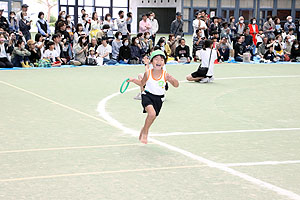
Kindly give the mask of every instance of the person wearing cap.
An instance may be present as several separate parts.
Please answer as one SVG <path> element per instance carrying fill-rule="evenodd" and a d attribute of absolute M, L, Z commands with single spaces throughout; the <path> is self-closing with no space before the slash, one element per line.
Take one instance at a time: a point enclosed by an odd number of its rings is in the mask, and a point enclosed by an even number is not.
<path fill-rule="evenodd" d="M 176 36 L 182 37 L 184 36 L 183 31 L 183 23 L 182 16 L 181 12 L 177 12 L 176 14 L 176 18 L 171 24 L 170 33 L 175 35 L 176 39 L 178 37 Z"/>
<path fill-rule="evenodd" d="M 179 86 L 179 82 L 162 68 L 165 66 L 167 58 L 162 50 L 156 50 L 151 53 L 150 61 L 148 57 L 144 57 L 144 62 L 146 66 L 146 73 L 145 71 L 142 81 L 134 78 L 130 78 L 127 82 L 132 82 L 141 87 L 145 86 L 145 90 L 142 94 L 142 100 L 143 112 L 148 114 L 144 125 L 140 133 L 139 139 L 142 143 L 147 144 L 148 134 L 150 128 L 156 118 L 159 114 L 163 104 L 163 99 L 165 95 L 165 91 L 166 83 L 169 82 L 176 88 Z M 151 69 L 149 65 L 151 61 L 152 67 Z"/>
<path fill-rule="evenodd" d="M 284 30 L 287 34 L 288 33 L 290 28 L 294 29 L 295 32 L 296 30 L 296 26 L 294 22 L 293 24 L 293 18 L 290 16 L 288 16 L 287 19 L 287 21 L 284 25 Z"/>
<path fill-rule="evenodd" d="M 9 24 L 7 20 L 3 15 L 2 17 L 4 9 L 0 9 L 0 28 L 4 29 L 4 31 L 8 31 L 9 29 Z"/>
<path fill-rule="evenodd" d="M 24 13 L 22 14 L 26 13 L 26 16 L 30 16 L 28 13 L 28 7 L 30 7 L 26 4 L 22 4 L 21 9 L 17 14 L 16 16 L 18 21 L 20 21 L 22 19 L 21 14 Z"/>
<path fill-rule="evenodd" d="M 96 52 L 94 47 L 90 47 L 89 50 L 87 60 L 87 65 L 97 65 L 97 57 L 95 52 Z"/>

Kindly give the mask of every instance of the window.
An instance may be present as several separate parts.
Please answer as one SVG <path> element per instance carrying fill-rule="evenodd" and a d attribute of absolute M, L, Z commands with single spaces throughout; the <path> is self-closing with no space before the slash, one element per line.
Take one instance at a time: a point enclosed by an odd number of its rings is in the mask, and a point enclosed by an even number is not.
<path fill-rule="evenodd" d="M 193 6 L 196 7 L 208 7 L 208 1 L 206 0 L 193 0 Z"/>
<path fill-rule="evenodd" d="M 4 9 L 3 15 L 4 17 L 8 17 L 8 2 L 6 2 L 0 1 L 0 8 Z"/>
<path fill-rule="evenodd" d="M 296 11 L 296 17 L 295 15 L 296 19 L 299 19 L 300 17 L 300 11 Z"/>
<path fill-rule="evenodd" d="M 287 16 L 290 16 L 291 14 L 291 10 L 277 10 L 277 14 L 278 18 L 282 21 L 286 21 Z"/>
<path fill-rule="evenodd" d="M 184 7 L 190 7 L 191 5 L 191 0 L 184 0 L 184 5 L 183 3 Z"/>
<path fill-rule="evenodd" d="M 113 6 L 116 7 L 116 6 L 119 7 L 128 7 L 128 1 L 126 0 L 113 0 Z"/>
<path fill-rule="evenodd" d="M 221 7 L 226 7 L 235 8 L 235 0 L 222 0 L 221 3 Z"/>
<path fill-rule="evenodd" d="M 291 8 L 292 2 L 292 0 L 286 0 L 282 1 L 284 0 L 278 0 L 280 1 L 276 1 L 278 2 L 277 5 L 278 8 Z"/>
<path fill-rule="evenodd" d="M 273 8 L 273 4 L 274 0 L 262 0 L 264 1 L 260 1 L 260 8 Z"/>
<path fill-rule="evenodd" d="M 13 1 L 11 3 L 11 11 L 18 12 L 20 9 L 21 11 L 21 2 Z"/>
<path fill-rule="evenodd" d="M 253 16 L 253 10 L 240 10 L 240 16 L 243 16 L 246 21 L 249 21 Z"/>
<path fill-rule="evenodd" d="M 253 0 L 242 0 L 244 1 L 240 1 L 240 8 L 253 8 Z"/>

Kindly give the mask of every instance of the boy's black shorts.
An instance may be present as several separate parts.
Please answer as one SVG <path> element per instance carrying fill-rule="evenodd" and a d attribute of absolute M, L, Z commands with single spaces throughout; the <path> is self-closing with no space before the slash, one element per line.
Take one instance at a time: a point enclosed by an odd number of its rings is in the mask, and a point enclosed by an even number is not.
<path fill-rule="evenodd" d="M 205 77 L 203 78 L 208 77 L 206 75 L 208 71 L 208 68 L 204 67 L 199 67 L 197 71 L 192 73 L 191 76 L 194 78 Z"/>
<path fill-rule="evenodd" d="M 143 113 L 147 113 L 146 112 L 145 108 L 149 105 L 152 105 L 154 107 L 156 114 L 157 117 L 159 114 L 163 103 L 162 98 L 164 98 L 164 95 L 155 95 L 150 93 L 146 91 L 145 90 L 145 94 L 142 94 L 142 103 L 143 109 L 144 107 Z"/>

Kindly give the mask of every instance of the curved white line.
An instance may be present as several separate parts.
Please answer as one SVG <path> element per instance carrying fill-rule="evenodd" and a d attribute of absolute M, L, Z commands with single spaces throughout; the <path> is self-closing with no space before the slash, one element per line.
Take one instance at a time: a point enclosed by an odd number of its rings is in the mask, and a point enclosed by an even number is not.
<path fill-rule="evenodd" d="M 203 163 L 210 167 L 215 168 L 241 178 L 254 184 L 272 191 L 276 192 L 276 193 L 287 197 L 294 200 L 300 200 L 300 195 L 288 190 L 279 187 L 269 183 L 253 177 L 246 174 L 230 168 L 223 164 L 218 163 L 194 154 L 185 150 L 179 148 L 160 141 L 149 137 L 148 140 L 149 141 L 164 147 L 172 151 L 174 151 L 193 159 Z M 117 96 L 121 94 L 119 92 L 108 96 L 99 102 L 97 109 L 99 115 L 105 119 L 109 123 L 113 126 L 130 135 L 135 137 L 139 135 L 139 132 L 135 130 L 126 127 L 115 119 L 110 116 L 106 111 L 105 106 L 108 101 Z M 133 91 L 139 88 L 133 88 L 127 91 Z"/>

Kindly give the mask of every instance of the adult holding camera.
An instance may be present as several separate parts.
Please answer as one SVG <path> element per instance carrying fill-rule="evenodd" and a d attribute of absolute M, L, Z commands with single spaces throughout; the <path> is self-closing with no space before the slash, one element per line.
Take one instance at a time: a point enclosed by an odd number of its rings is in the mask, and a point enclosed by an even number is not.
<path fill-rule="evenodd" d="M 197 36 L 196 35 L 196 30 L 200 29 L 204 31 L 202 31 L 202 36 L 200 37 L 205 37 L 204 29 L 205 30 L 207 30 L 207 26 L 205 22 L 204 23 L 204 18 L 201 13 L 202 12 L 197 12 L 196 14 L 196 18 L 193 22 L 193 28 L 194 30 L 193 37 Z"/>
<path fill-rule="evenodd" d="M 30 38 L 31 40 L 31 34 L 30 32 L 32 20 L 30 20 L 30 19 L 27 15 L 27 13 L 21 13 L 21 20 L 19 22 L 19 26 L 20 30 L 25 38 L 25 39 L 27 42 Z"/>
<path fill-rule="evenodd" d="M 119 17 L 116 21 L 118 29 L 118 31 L 122 33 L 122 39 L 126 38 L 130 35 L 128 29 L 127 30 L 127 25 L 130 21 L 132 18 L 127 17 L 127 19 L 125 19 L 124 15 L 124 11 L 120 10 L 118 13 Z"/>
<path fill-rule="evenodd" d="M 132 18 L 132 14 L 133 13 L 129 12 L 127 14 L 127 20 L 128 18 L 127 24 L 127 28 L 129 35 L 131 34 L 131 30 Z"/>
<path fill-rule="evenodd" d="M 12 53 L 14 46 L 13 48 L 12 40 L 7 41 L 3 33 L 1 33 L 0 36 L 0 68 L 12 68 L 13 66 L 13 65 L 8 59 L 8 54 Z"/>
<path fill-rule="evenodd" d="M 171 31 L 170 29 L 171 34 L 174 34 L 176 38 L 178 36 L 182 37 L 184 36 L 183 31 L 183 23 L 182 16 L 181 12 L 177 12 L 176 14 L 176 18 L 171 24 Z"/>
<path fill-rule="evenodd" d="M 38 17 L 39 18 L 37 22 L 36 21 L 36 25 L 38 29 L 38 33 L 42 34 L 43 36 L 48 38 L 49 36 L 50 38 L 51 32 L 50 27 L 47 21 L 45 20 L 44 19 L 44 14 L 43 12 L 39 12 Z"/>

